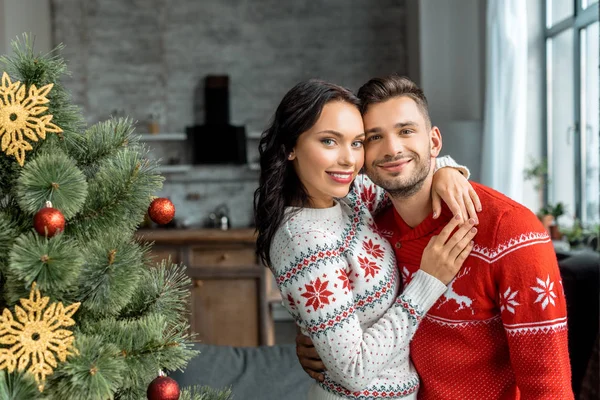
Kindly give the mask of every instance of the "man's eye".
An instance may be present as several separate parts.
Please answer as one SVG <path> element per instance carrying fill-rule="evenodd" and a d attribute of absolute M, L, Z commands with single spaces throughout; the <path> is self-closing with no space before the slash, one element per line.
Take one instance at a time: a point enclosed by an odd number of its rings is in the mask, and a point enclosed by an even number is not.
<path fill-rule="evenodd" d="M 413 133 L 413 131 L 409 129 L 405 129 L 403 130 L 402 130 L 399 132 L 403 135 L 407 135 Z"/>
<path fill-rule="evenodd" d="M 367 138 L 367 141 L 371 142 L 372 141 L 380 139 L 380 135 L 372 135 Z"/>

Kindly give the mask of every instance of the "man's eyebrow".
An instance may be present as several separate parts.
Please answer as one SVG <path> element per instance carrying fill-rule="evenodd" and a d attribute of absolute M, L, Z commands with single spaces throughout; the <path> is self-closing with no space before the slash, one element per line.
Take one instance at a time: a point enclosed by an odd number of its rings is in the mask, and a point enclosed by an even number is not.
<path fill-rule="evenodd" d="M 373 128 L 372 128 L 366 131 L 365 134 L 375 133 L 379 133 L 383 130 L 381 128 L 377 127 Z"/>
<path fill-rule="evenodd" d="M 418 125 L 418 123 L 413 121 L 405 121 L 403 122 L 395 123 L 394 128 L 402 128 L 408 126 L 414 126 Z"/>
<path fill-rule="evenodd" d="M 394 128 L 397 129 L 403 128 L 409 126 L 417 126 L 418 124 L 417 122 L 413 121 L 402 121 L 404 122 L 399 122 L 394 125 Z M 370 129 L 365 132 L 366 134 L 375 133 L 379 133 L 383 130 L 379 127 L 375 127 Z"/>

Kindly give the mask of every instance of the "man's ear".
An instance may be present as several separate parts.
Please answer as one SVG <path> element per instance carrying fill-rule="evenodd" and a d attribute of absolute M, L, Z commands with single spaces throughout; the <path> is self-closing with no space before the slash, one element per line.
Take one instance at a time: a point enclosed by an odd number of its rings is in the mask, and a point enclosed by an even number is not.
<path fill-rule="evenodd" d="M 436 157 L 440 154 L 442 147 L 442 138 L 441 133 L 438 127 L 437 126 L 433 126 L 430 131 L 430 156 L 432 157 Z"/>

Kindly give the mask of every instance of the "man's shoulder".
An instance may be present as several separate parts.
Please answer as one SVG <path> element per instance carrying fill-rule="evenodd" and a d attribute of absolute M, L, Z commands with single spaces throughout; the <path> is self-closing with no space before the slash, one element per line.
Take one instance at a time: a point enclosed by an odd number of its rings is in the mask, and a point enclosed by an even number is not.
<path fill-rule="evenodd" d="M 477 183 L 472 184 L 480 198 L 483 209 L 479 214 L 479 232 L 474 241 L 480 245 L 490 249 L 499 248 L 509 248 L 522 242 L 528 243 L 541 241 L 545 242 L 550 240 L 548 234 L 535 214 L 526 207 L 493 189 Z"/>
<path fill-rule="evenodd" d="M 496 224 L 509 218 L 516 227 L 522 224 L 526 225 L 534 221 L 539 222 L 537 218 L 533 212 L 523 205 L 501 193 L 489 187 L 475 182 L 471 182 L 480 199 L 483 209 L 479 219 L 484 223 Z"/>

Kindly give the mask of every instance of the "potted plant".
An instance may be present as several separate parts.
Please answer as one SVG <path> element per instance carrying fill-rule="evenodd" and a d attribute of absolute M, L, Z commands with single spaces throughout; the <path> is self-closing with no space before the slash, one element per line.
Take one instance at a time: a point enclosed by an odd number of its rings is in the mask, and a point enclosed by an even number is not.
<path fill-rule="evenodd" d="M 545 204 L 544 193 L 544 189 L 550 181 L 547 175 L 548 170 L 547 165 L 547 160 L 544 158 L 539 161 L 530 156 L 529 159 L 530 167 L 523 170 L 525 182 L 530 180 L 534 181 L 534 189 L 538 192 L 539 204 L 541 205 Z"/>
<path fill-rule="evenodd" d="M 559 240 L 563 237 L 558 225 L 558 218 L 565 214 L 565 205 L 561 202 L 559 202 L 554 205 L 548 204 L 540 209 L 538 216 L 548 231 L 550 235 L 553 240 Z"/>

